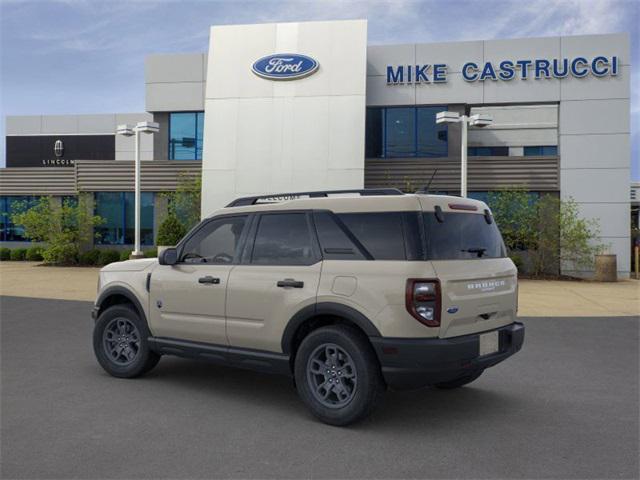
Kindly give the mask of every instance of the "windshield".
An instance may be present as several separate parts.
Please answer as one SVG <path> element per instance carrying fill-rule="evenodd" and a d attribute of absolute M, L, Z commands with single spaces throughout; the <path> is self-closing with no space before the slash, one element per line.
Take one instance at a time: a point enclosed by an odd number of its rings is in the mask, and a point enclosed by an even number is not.
<path fill-rule="evenodd" d="M 507 256 L 501 235 L 494 221 L 487 223 L 484 215 L 473 213 L 453 213 L 449 212 L 441 214 L 441 222 L 437 219 L 434 212 L 428 212 L 423 214 L 426 236 L 426 243 L 427 259 L 432 260 L 453 260 L 499 258 Z"/>

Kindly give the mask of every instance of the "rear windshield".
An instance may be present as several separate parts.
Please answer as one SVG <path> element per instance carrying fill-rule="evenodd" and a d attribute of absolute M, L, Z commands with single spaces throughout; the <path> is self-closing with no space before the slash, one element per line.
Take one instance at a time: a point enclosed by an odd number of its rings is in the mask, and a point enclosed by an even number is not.
<path fill-rule="evenodd" d="M 440 222 L 434 212 L 423 213 L 425 227 L 427 258 L 431 260 L 453 260 L 499 258 L 507 256 L 501 235 L 494 221 L 487 223 L 484 215 L 473 213 L 442 213 Z"/>

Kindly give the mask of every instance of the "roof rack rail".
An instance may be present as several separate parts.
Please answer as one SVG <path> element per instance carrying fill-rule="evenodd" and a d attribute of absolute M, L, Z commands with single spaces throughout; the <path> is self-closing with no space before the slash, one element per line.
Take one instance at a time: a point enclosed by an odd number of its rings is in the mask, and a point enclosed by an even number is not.
<path fill-rule="evenodd" d="M 360 189 L 338 190 L 317 191 L 303 192 L 279 193 L 264 195 L 244 197 L 238 198 L 229 203 L 225 208 L 254 205 L 261 200 L 265 201 L 261 203 L 277 203 L 282 201 L 293 200 L 301 197 L 316 198 L 328 197 L 333 194 L 357 194 L 364 196 L 404 195 L 404 193 L 398 189 L 394 188 L 378 188 L 376 189 Z"/>

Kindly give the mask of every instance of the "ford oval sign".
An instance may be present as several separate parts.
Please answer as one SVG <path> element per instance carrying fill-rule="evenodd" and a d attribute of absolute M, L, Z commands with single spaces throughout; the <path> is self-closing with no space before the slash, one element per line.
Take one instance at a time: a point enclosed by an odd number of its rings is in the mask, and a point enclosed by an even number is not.
<path fill-rule="evenodd" d="M 260 58 L 253 64 L 252 69 L 253 73 L 262 78 L 273 80 L 293 80 L 306 77 L 316 72 L 319 66 L 318 62 L 312 58 L 301 54 L 275 54 Z"/>

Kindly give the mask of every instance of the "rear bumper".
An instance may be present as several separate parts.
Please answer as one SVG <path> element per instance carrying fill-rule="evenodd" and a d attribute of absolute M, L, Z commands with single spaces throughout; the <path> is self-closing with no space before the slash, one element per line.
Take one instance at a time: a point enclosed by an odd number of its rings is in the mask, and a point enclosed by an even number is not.
<path fill-rule="evenodd" d="M 402 390 L 419 388 L 437 383 L 451 381 L 475 371 L 491 367 L 511 356 L 521 349 L 524 339 L 524 324 L 516 322 L 495 330 L 499 332 L 499 351 L 493 354 L 479 357 L 479 335 L 486 332 L 450 338 L 420 338 L 416 339 L 372 337 L 370 339 L 381 365 L 383 375 L 388 386 L 393 389 Z"/>

